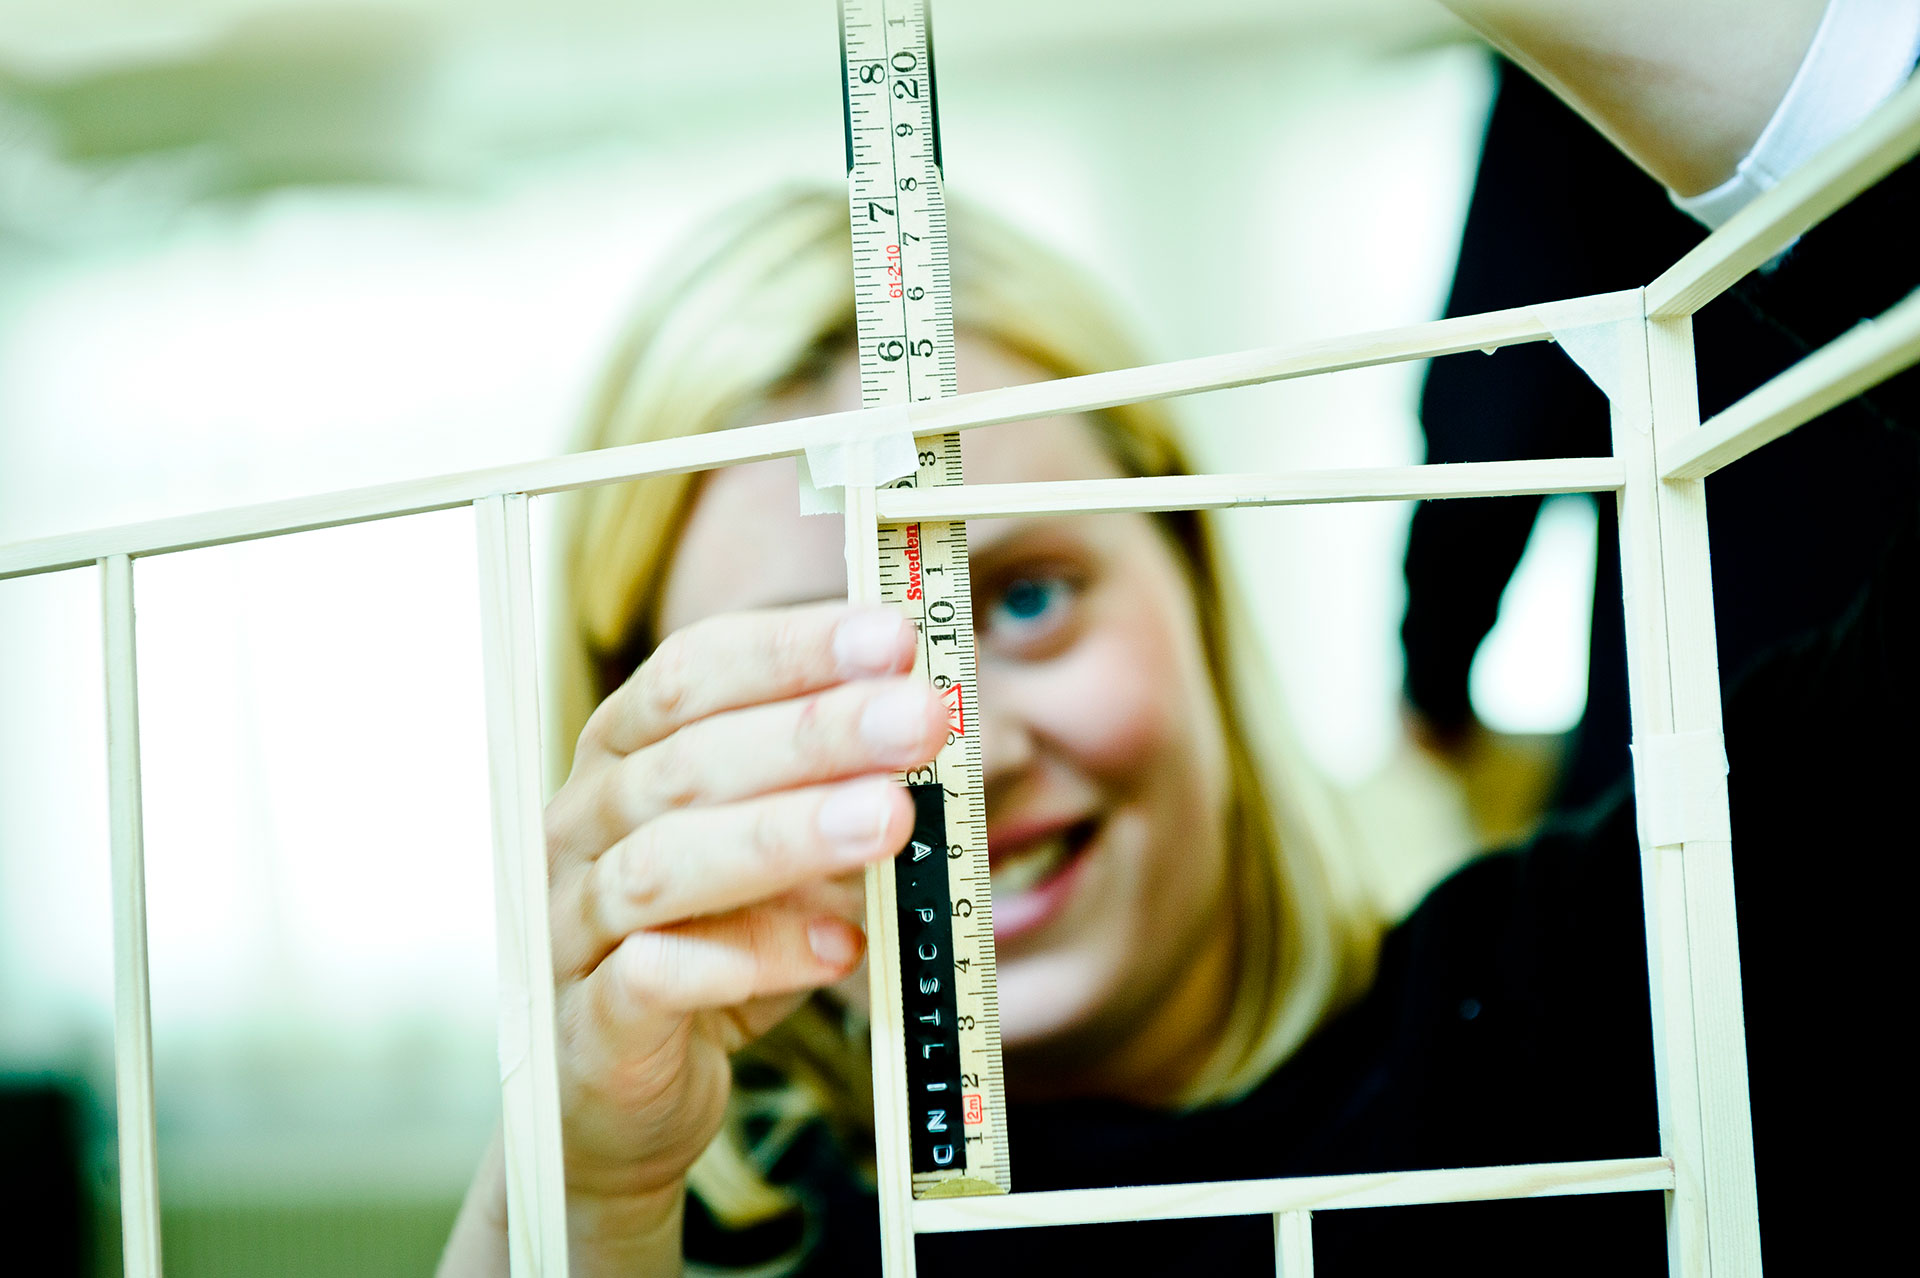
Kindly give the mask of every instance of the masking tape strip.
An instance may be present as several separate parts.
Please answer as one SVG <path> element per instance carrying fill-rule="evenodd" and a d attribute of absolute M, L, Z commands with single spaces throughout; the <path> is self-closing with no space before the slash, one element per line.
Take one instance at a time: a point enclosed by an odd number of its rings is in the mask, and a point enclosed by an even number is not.
<path fill-rule="evenodd" d="M 1627 326 L 1637 327 L 1642 321 L 1634 319 L 1612 321 L 1550 331 L 1552 338 L 1610 399 L 1616 398 L 1623 383 L 1622 373 L 1624 353 L 1627 347 L 1623 339 Z"/>
<path fill-rule="evenodd" d="M 1731 841 L 1731 828 L 1725 782 L 1729 769 L 1723 733 L 1704 730 L 1639 738 L 1631 745 L 1635 798 L 1639 830 L 1646 847 L 1664 847 L 1699 840 Z"/>
<path fill-rule="evenodd" d="M 911 427 L 911 404 L 880 405 L 871 410 L 870 424 L 863 424 L 854 438 L 808 448 L 799 462 L 799 498 L 801 514 L 844 513 L 843 488 L 848 484 L 878 486 L 917 472 L 917 450 Z"/>

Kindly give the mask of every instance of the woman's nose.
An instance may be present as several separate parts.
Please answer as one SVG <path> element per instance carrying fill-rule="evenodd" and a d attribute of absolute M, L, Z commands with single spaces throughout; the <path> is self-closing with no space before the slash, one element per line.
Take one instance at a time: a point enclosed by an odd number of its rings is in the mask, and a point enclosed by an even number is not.
<path fill-rule="evenodd" d="M 1035 755 L 1035 742 L 1031 727 L 1019 712 L 1017 699 L 998 681 L 982 677 L 980 684 L 980 704 L 977 716 L 981 734 L 983 762 L 983 783 L 991 794 L 997 784 L 1018 775 L 1030 765 Z"/>

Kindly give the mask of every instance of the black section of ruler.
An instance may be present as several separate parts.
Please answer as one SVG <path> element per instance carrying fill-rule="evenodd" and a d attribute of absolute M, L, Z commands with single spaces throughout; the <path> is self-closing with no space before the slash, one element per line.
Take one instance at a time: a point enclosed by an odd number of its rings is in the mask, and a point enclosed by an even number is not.
<path fill-rule="evenodd" d="M 846 18 L 844 0 L 840 0 L 837 6 L 841 31 L 840 53 L 841 67 L 841 84 L 843 99 L 843 113 L 846 171 L 850 179 L 855 167 L 855 157 L 850 97 L 849 73 L 850 69 L 847 57 Z"/>
<path fill-rule="evenodd" d="M 965 1168 L 959 1034 L 956 1004 L 944 789 L 940 784 L 909 784 L 916 812 L 912 837 L 895 861 L 913 1172 L 917 1173 Z"/>

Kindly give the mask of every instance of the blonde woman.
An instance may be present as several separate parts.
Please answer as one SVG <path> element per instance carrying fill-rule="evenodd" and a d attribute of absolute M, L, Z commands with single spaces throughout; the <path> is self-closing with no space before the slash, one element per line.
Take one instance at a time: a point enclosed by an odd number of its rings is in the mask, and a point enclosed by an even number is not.
<path fill-rule="evenodd" d="M 1623 804 L 1454 876 L 1387 937 L 1342 880 L 1340 845 L 1253 674 L 1201 517 L 1131 515 L 992 521 L 970 530 L 1014 1175 L 1021 1189 L 1653 1154 L 1657 1148 L 1632 811 Z M 893 613 L 847 607 L 838 521 L 798 516 L 791 461 L 593 491 L 582 500 L 567 551 L 562 730 L 572 762 L 547 811 L 572 1256 L 576 1274 L 871 1273 L 875 1255 L 857 871 L 894 854 L 910 828 L 909 802 L 890 776 L 932 757 L 946 722 L 929 690 L 910 678 L 912 630 Z M 661 292 L 615 360 L 587 444 L 596 447 L 844 408 L 857 403 L 846 210 L 838 191 L 769 199 L 726 222 Z M 1913 702 L 1911 591 L 1870 601 L 1808 678 L 1780 675 L 1728 715 L 1732 742 L 1809 732 L 1826 748 L 1775 771 L 1773 753 L 1736 767 L 1738 818 L 1795 848 L 1809 813 L 1798 788 L 1872 795 L 1891 758 L 1846 748 L 1851 719 Z M 1479 1274 L 1654 1272 L 1663 1261 L 1661 1202 L 1644 1196 L 1331 1215 L 1315 1227 L 1321 1273 L 1393 1273 L 1470 1253 Z M 1059 262 L 981 214 L 954 214 L 955 302 L 963 389 L 1138 362 L 1096 294 Z M 923 1238 L 921 1273 L 1272 1273 L 1272 1226 L 1261 1218 Z M 1161 409 L 1147 406 L 980 430 L 965 437 L 969 480 L 1003 482 L 1178 472 L 1181 458 Z M 1822 889 L 1765 855 L 1742 864 L 1743 938 L 1766 976 L 1791 952 L 1800 981 L 1837 977 L 1838 938 L 1798 945 Z M 442 1265 L 443 1274 L 504 1274 L 504 1192 L 497 1148 L 479 1171 Z M 1797 1016 L 1749 998 L 1758 1130 L 1778 1148 L 1805 1134 L 1813 1109 L 1779 1103 L 1759 1046 L 1777 1046 Z M 1845 1014 L 1818 1067 L 1794 1057 L 1795 1082 L 1838 1091 L 1855 1037 L 1878 1022 Z M 1825 828 L 1862 839 L 1846 822 L 1881 811 L 1863 798 Z"/>
<path fill-rule="evenodd" d="M 562 990 L 562 1024 L 593 1033 L 633 1013 L 615 974 L 676 972 L 688 1001 L 750 991 L 726 1017 L 674 1019 L 673 1078 L 622 1077 L 608 1111 L 637 1113 L 636 1089 L 671 1086 L 696 1192 L 702 1215 L 735 1229 L 793 1216 L 799 1202 L 762 1173 L 816 1112 L 830 1117 L 850 1161 L 866 1160 L 868 1047 L 860 1023 L 858 880 L 801 884 L 822 867 L 846 872 L 895 851 L 909 828 L 903 791 L 870 771 L 925 762 L 945 733 L 945 712 L 910 678 L 911 629 L 896 615 L 807 602 L 845 597 L 839 520 L 798 516 L 792 461 L 605 489 L 586 495 L 570 545 L 562 738 L 581 734 L 572 777 L 550 811 L 562 966 L 584 978 Z M 1109 1094 L 1164 1108 L 1227 1099 L 1254 1085 L 1365 984 L 1378 927 L 1337 882 L 1331 829 L 1298 770 L 1274 759 L 1277 733 L 1254 737 L 1242 709 L 1273 716 L 1271 695 L 1234 696 L 1248 672 L 1200 516 L 1189 514 L 1005 522 L 975 527 L 972 547 L 1004 1042 L 1019 1094 Z M 845 198 L 836 191 L 787 192 L 737 213 L 641 321 L 610 378 L 589 440 L 595 447 L 824 410 L 858 399 Z M 1030 380 L 1135 363 L 1100 297 L 1058 260 L 981 213 L 955 212 L 954 279 L 963 386 Z M 971 433 L 966 466 L 975 481 L 1177 473 L 1185 468 L 1163 410 L 1152 405 Z M 749 1052 L 772 1085 L 728 1093 L 726 1055 L 767 1034 Z M 770 978 L 731 967 L 730 944 L 753 950 Z M 837 983 L 804 1003 L 787 987 Z"/>

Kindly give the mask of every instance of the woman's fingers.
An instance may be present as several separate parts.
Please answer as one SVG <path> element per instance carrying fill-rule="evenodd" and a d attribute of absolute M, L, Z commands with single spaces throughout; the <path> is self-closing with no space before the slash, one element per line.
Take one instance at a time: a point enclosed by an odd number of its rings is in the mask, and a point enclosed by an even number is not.
<path fill-rule="evenodd" d="M 556 883 L 554 945 L 556 972 L 564 978 L 588 972 L 633 933 L 720 914 L 795 893 L 795 900 L 823 901 L 825 897 L 798 895 L 818 883 L 894 854 L 912 829 L 913 806 L 902 786 L 881 776 L 821 785 L 724 804 L 672 810 L 639 826 L 597 859 Z"/>
<path fill-rule="evenodd" d="M 706 717 L 643 749 L 578 778 L 554 802 L 548 833 L 567 832 L 554 851 L 559 861 L 585 861 L 666 813 L 700 805 L 719 804 L 787 789 L 917 766 L 931 759 L 945 740 L 948 727 L 945 708 L 926 681 L 911 676 L 849 684 L 799 699 L 745 708 Z"/>
<path fill-rule="evenodd" d="M 720 615 L 700 621 L 673 633 L 592 715 L 580 739 L 583 749 L 621 756 L 662 740 L 688 724 L 723 711 L 800 696 L 848 680 L 905 672 L 913 662 L 914 636 L 911 624 L 897 610 L 832 604 Z"/>
<path fill-rule="evenodd" d="M 858 928 L 839 917 L 771 903 L 629 936 L 563 998 L 570 1052 L 589 1073 L 617 1072 L 622 1063 L 650 1059 L 686 1028 L 688 1017 L 701 1011 L 731 1008 L 779 995 L 794 994 L 833 983 L 853 971 L 864 951 L 864 936 Z"/>

